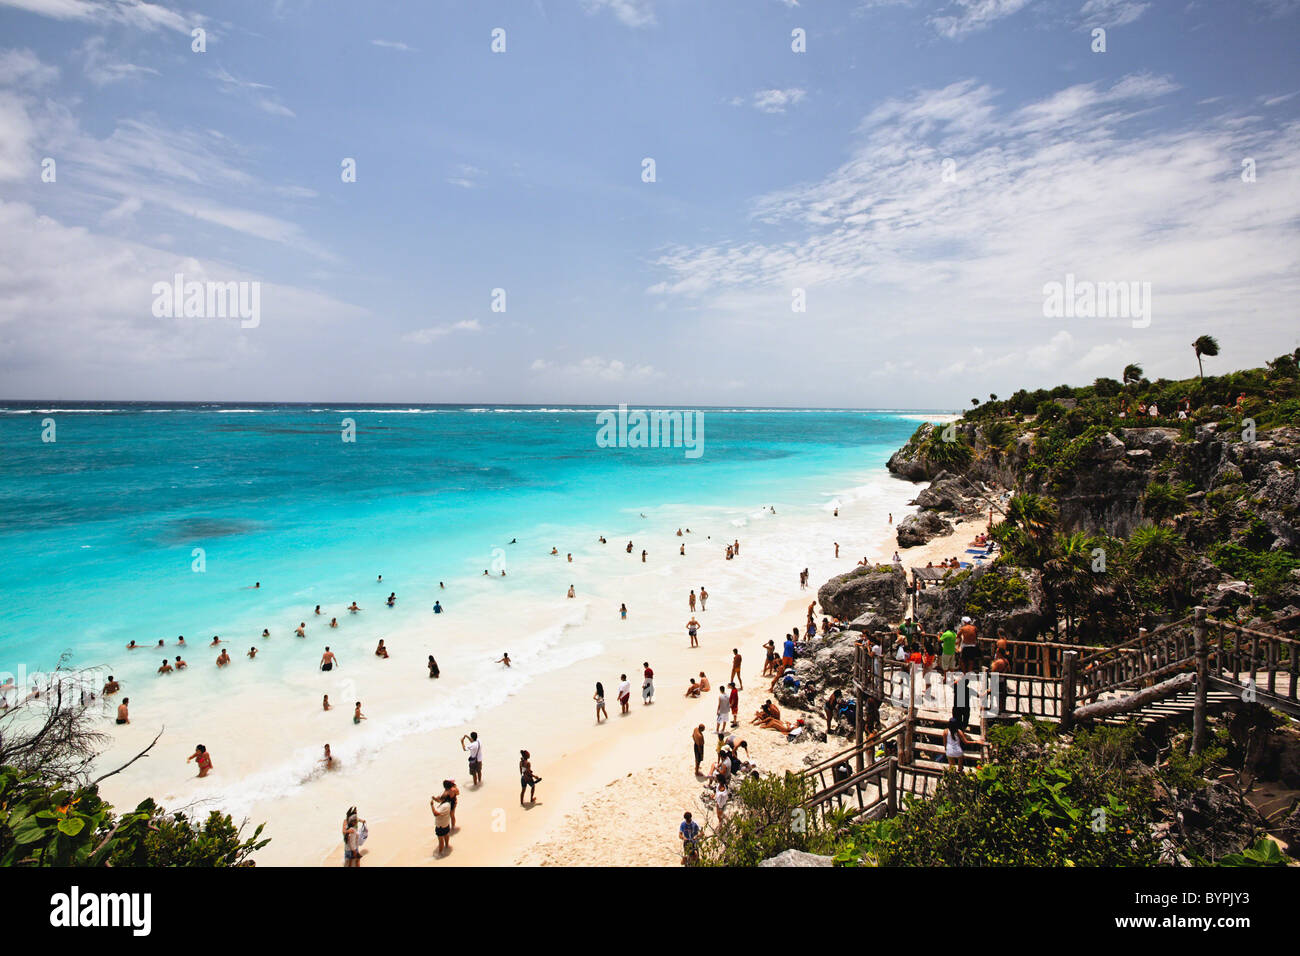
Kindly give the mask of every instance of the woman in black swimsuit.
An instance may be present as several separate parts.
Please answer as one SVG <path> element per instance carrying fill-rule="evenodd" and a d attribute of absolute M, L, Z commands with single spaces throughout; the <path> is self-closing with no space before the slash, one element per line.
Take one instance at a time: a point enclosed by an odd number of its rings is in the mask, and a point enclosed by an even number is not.
<path fill-rule="evenodd" d="M 526 750 L 520 750 L 521 756 L 519 764 L 521 787 L 520 804 L 524 805 L 524 791 L 529 790 L 529 802 L 535 803 L 535 787 L 542 779 L 533 773 L 530 760 L 530 753 Z"/>

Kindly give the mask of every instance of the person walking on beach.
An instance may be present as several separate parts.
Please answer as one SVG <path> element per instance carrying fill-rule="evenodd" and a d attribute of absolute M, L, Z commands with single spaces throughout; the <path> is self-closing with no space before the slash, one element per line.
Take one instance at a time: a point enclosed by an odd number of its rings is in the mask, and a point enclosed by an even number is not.
<path fill-rule="evenodd" d="M 717 700 L 716 711 L 715 732 L 721 734 L 725 732 L 728 716 L 730 709 L 730 700 L 728 690 L 726 686 L 720 686 Z"/>
<path fill-rule="evenodd" d="M 482 784 L 482 746 L 476 731 L 472 731 L 468 736 L 462 735 L 461 742 L 462 750 L 468 752 L 468 767 L 473 784 L 477 786 Z"/>
<path fill-rule="evenodd" d="M 834 556 L 837 560 L 839 557 L 839 546 L 838 542 L 834 542 Z"/>
<path fill-rule="evenodd" d="M 742 657 L 737 648 L 733 648 L 733 657 L 731 673 L 729 680 L 736 682 L 741 689 L 743 689 L 743 681 L 741 678 Z"/>
<path fill-rule="evenodd" d="M 526 789 L 529 793 L 529 803 L 535 803 L 535 787 L 537 783 L 541 782 L 541 778 L 534 773 L 531 766 L 531 760 L 529 750 L 520 750 L 521 755 L 519 763 L 521 788 L 520 805 L 524 806 L 524 793 Z"/>
<path fill-rule="evenodd" d="M 701 766 L 704 755 L 705 739 L 705 724 L 699 724 L 692 733 L 694 764 L 694 772 L 697 777 L 701 776 Z"/>
<path fill-rule="evenodd" d="M 621 674 L 617 695 L 621 710 L 621 713 L 625 715 L 629 713 L 630 695 L 631 690 L 629 681 L 626 674 Z"/>
<path fill-rule="evenodd" d="M 684 812 L 683 821 L 679 827 L 679 838 L 682 844 L 682 855 L 681 864 L 685 866 L 693 862 L 698 862 L 699 858 L 697 841 L 700 833 L 700 825 L 693 821 L 691 811 Z"/>
<path fill-rule="evenodd" d="M 708 595 L 707 591 L 702 585 L 699 590 L 700 607 L 701 611 L 707 610 L 706 604 Z"/>
<path fill-rule="evenodd" d="M 739 693 L 736 685 L 733 681 L 729 686 L 728 702 L 731 715 L 731 727 L 739 727 L 738 720 Z"/>
<path fill-rule="evenodd" d="M 204 745 L 198 743 L 194 753 L 187 758 L 186 763 L 196 759 L 199 770 L 198 777 L 206 777 L 212 768 L 212 764 L 211 759 Z"/>
<path fill-rule="evenodd" d="M 654 673 L 648 662 L 644 662 L 642 696 L 644 705 L 653 704 L 654 690 L 654 685 L 653 683 Z"/>
<path fill-rule="evenodd" d="M 596 704 L 596 719 L 599 726 L 602 716 L 608 720 L 605 703 L 605 694 L 602 683 L 597 680 L 593 697 Z"/>
<path fill-rule="evenodd" d="M 428 659 L 427 664 L 429 676 L 431 679 L 440 677 L 440 669 L 433 655 L 428 655 Z"/>
<path fill-rule="evenodd" d="M 326 646 L 320 662 L 320 670 L 324 672 L 328 672 L 332 670 L 337 662 L 341 667 L 341 662 L 337 661 L 337 656 L 331 651 L 329 646 Z"/>
<path fill-rule="evenodd" d="M 689 609 L 692 614 L 696 611 L 696 595 L 694 590 L 692 590 L 689 595 L 688 602 Z"/>

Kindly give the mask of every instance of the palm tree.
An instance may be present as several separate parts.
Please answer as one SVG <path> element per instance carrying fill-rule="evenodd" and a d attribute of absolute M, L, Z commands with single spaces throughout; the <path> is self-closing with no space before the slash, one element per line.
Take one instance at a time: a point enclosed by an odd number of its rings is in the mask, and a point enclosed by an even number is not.
<path fill-rule="evenodd" d="M 1026 556 L 1030 563 L 1041 567 L 1045 560 L 1053 524 L 1056 518 L 1056 511 L 1050 499 L 1033 493 L 1022 493 L 1012 497 L 1008 503 L 1005 515 L 1006 522 L 1016 528 L 1025 546 Z"/>
<path fill-rule="evenodd" d="M 1043 564 L 1042 579 L 1044 589 L 1064 611 L 1067 637 L 1075 635 L 1080 612 L 1085 612 L 1094 594 L 1100 590 L 1096 574 L 1092 571 L 1093 553 L 1096 542 L 1087 534 L 1077 532 L 1069 535 L 1057 534 L 1052 544 L 1051 555 Z"/>
<path fill-rule="evenodd" d="M 1166 526 L 1143 524 L 1133 531 L 1126 544 L 1126 549 L 1135 568 L 1141 571 L 1159 571 L 1165 575 L 1176 575 L 1184 555 L 1183 539 L 1176 531 Z"/>
<path fill-rule="evenodd" d="M 975 407 L 979 405 L 979 399 L 977 398 L 972 398 L 971 401 L 972 406 Z"/>
<path fill-rule="evenodd" d="M 1193 346 L 1198 361 L 1199 377 L 1203 380 L 1203 369 L 1202 356 L 1209 356 L 1213 357 L 1219 355 L 1219 345 L 1217 341 L 1213 336 L 1207 335 L 1201 335 L 1194 341 Z"/>
<path fill-rule="evenodd" d="M 1125 385 L 1138 383 L 1144 376 L 1144 371 L 1141 365 L 1135 363 L 1126 365 L 1123 371 L 1122 380 Z"/>
<path fill-rule="evenodd" d="M 998 399 L 996 393 L 990 393 L 989 398 L 990 402 L 996 402 Z M 1297 349 L 1297 354 L 1300 354 L 1300 349 Z"/>

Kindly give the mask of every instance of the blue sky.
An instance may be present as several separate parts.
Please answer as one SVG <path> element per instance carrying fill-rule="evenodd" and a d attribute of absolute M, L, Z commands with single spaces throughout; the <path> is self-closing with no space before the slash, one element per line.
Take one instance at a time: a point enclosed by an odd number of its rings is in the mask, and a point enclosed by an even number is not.
<path fill-rule="evenodd" d="M 1300 0 L 942 0 L 536 0 L 331 3 L 310 0 L 169 4 L 114 0 L 0 0 L 0 398 L 717 404 L 950 407 L 994 391 L 1090 380 L 1138 360 L 1152 377 L 1194 374 L 1191 340 L 1205 331 L 1221 338 L 1220 369 L 1259 363 L 1300 344 L 1295 304 L 1300 288 Z M 261 282 L 261 322 L 154 317 L 152 285 L 179 272 L 194 280 Z M 1122 318 L 1044 318 L 1043 286 L 1070 273 L 1088 281 L 1150 281 L 1154 306 L 1148 328 Z M 357 160 L 357 182 L 340 180 L 344 157 Z M 1092 28 L 1106 28 L 1106 52 L 1092 52 Z M 193 28 L 206 30 L 206 52 L 191 51 Z M 791 51 L 793 29 L 806 31 L 806 53 Z M 56 181 L 42 182 L 42 159 L 56 160 Z M 643 158 L 655 159 L 656 182 L 642 182 Z M 495 288 L 506 290 L 506 312 L 491 311 Z M 505 29 L 505 53 L 489 48 L 496 27 Z M 806 312 L 791 311 L 793 289 L 804 289 Z M 1245 158 L 1255 160 L 1256 181 L 1241 181 Z"/>

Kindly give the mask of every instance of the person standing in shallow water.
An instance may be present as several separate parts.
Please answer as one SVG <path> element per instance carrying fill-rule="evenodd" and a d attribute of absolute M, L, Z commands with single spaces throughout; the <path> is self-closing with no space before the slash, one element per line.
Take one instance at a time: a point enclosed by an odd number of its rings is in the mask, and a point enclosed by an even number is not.
<path fill-rule="evenodd" d="M 595 686 L 595 692 L 592 696 L 596 706 L 596 714 L 597 724 L 601 723 L 602 716 L 606 719 L 608 719 L 605 702 L 605 694 L 603 684 L 598 681 Z"/>
<path fill-rule="evenodd" d="M 212 768 L 211 758 L 203 744 L 197 745 L 194 753 L 187 758 L 186 763 L 196 759 L 199 770 L 198 777 L 206 777 Z"/>

